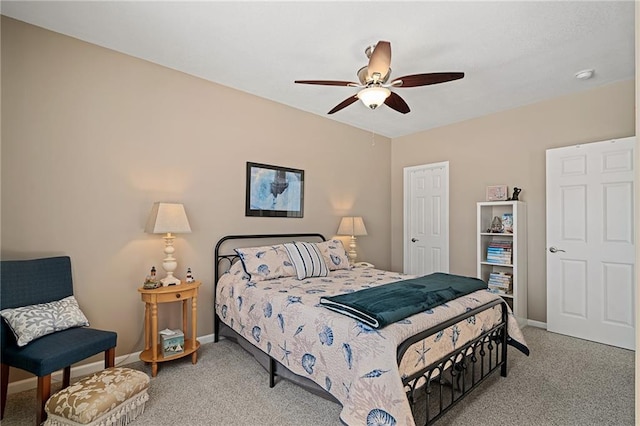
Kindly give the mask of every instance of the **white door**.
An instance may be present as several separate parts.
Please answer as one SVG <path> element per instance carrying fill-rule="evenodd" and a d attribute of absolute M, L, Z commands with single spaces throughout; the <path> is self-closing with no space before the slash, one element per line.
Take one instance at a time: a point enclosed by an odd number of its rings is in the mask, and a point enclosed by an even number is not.
<path fill-rule="evenodd" d="M 435 272 L 449 272 L 449 220 L 448 216 L 449 206 L 449 162 L 438 163 L 404 168 L 404 273 L 419 275 L 425 275 Z"/>
<path fill-rule="evenodd" d="M 546 189 L 547 259 L 547 330 L 559 333 L 629 349 L 635 349 L 635 277 L 634 152 L 635 137 L 546 150 L 547 185 Z"/>

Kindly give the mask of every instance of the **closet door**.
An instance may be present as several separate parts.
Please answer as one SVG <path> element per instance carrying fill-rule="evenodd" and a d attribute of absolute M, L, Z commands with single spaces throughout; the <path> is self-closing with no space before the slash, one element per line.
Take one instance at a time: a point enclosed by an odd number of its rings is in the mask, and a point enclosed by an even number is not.
<path fill-rule="evenodd" d="M 449 162 L 431 164 L 404 168 L 404 273 L 416 275 L 425 275 L 435 272 L 449 272 Z"/>
<path fill-rule="evenodd" d="M 634 153 L 635 137 L 547 150 L 547 327 L 550 331 L 629 349 L 635 349 L 635 236 L 634 192 Z"/>

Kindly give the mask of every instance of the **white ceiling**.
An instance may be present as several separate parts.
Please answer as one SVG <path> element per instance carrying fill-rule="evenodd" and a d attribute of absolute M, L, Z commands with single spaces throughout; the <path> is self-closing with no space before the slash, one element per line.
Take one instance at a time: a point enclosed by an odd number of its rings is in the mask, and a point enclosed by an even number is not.
<path fill-rule="evenodd" d="M 396 137 L 623 80 L 634 79 L 634 1 L 545 1 L 520 1 L 336 2 L 244 2 L 56 1 L 5 1 L 0 4 L 2 14 L 246 92 L 389 137 Z M 358 102 L 330 116 L 325 113 L 356 92 L 358 88 L 293 84 L 296 79 L 312 79 L 357 81 L 356 71 L 367 63 L 364 49 L 379 40 L 389 40 L 392 47 L 392 78 L 417 73 L 461 71 L 466 73 L 465 79 L 431 86 L 392 89 L 406 100 L 412 111 L 404 116 L 384 105 L 373 112 Z M 594 79 L 583 81 L 574 78 L 574 73 L 587 68 L 595 68 Z"/>

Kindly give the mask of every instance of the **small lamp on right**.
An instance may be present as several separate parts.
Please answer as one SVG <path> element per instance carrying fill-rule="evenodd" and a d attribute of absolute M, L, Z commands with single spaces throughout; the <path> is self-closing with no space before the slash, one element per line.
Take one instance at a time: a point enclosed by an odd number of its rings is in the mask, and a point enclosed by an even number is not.
<path fill-rule="evenodd" d="M 347 235 L 351 237 L 349 247 L 350 249 L 348 253 L 350 259 L 353 264 L 357 258 L 356 245 L 356 236 L 366 236 L 367 232 L 362 217 L 343 217 L 340 223 L 337 233 L 339 235 Z"/>

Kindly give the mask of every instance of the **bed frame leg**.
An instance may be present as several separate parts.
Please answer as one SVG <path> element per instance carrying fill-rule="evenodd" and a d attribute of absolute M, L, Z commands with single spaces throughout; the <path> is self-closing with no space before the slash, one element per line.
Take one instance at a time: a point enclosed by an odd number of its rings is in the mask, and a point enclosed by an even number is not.
<path fill-rule="evenodd" d="M 219 340 L 220 318 L 219 320 L 218 314 L 214 312 L 214 343 L 217 343 Z"/>
<path fill-rule="evenodd" d="M 500 373 L 502 377 L 507 377 L 507 347 L 506 338 L 505 338 L 502 343 L 502 363 Z M 503 332 L 506 336 L 506 328 Z"/>
<path fill-rule="evenodd" d="M 275 386 L 275 368 L 276 368 L 275 364 L 275 360 L 271 357 L 269 359 L 269 387 L 272 388 Z"/>
<path fill-rule="evenodd" d="M 507 345 L 508 335 L 507 331 L 508 317 L 506 303 L 506 301 L 502 308 L 502 322 L 504 323 L 504 327 L 501 333 L 501 345 L 502 345 L 501 349 L 502 353 L 501 352 L 502 357 L 501 374 L 502 377 L 507 377 Z"/>

